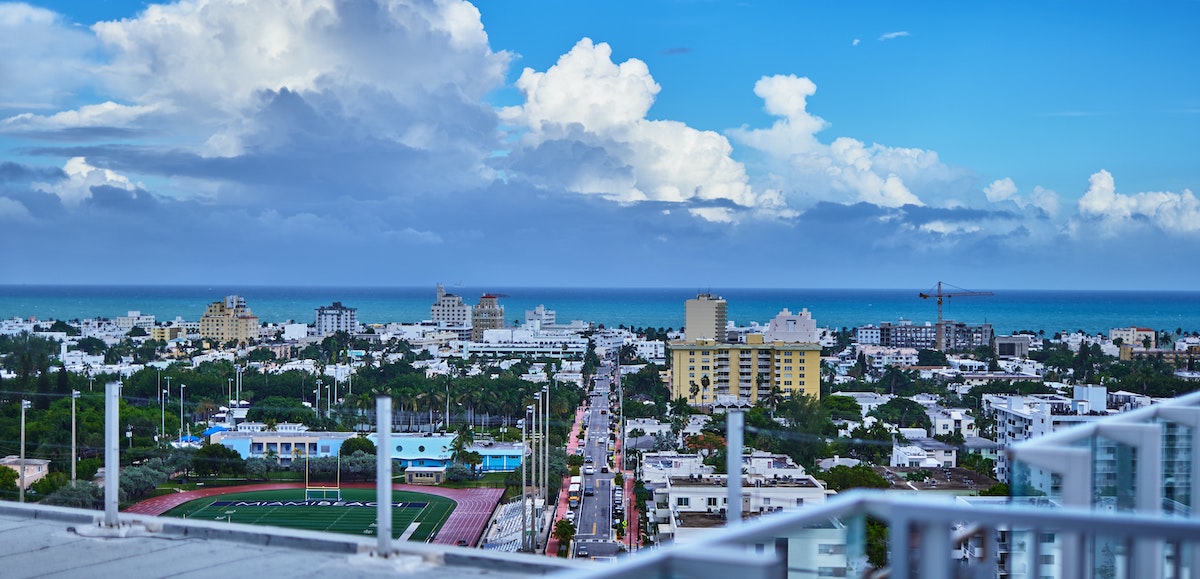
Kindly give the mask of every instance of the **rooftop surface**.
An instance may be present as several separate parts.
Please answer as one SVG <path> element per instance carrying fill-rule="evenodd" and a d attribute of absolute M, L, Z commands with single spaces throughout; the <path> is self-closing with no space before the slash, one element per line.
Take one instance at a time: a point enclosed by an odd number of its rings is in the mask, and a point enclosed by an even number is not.
<path fill-rule="evenodd" d="M 394 555 L 385 559 L 371 555 L 376 539 L 229 523 L 120 515 L 121 526 L 115 530 L 102 527 L 103 512 L 0 502 L 0 567 L 5 578 L 54 577 L 120 577 L 124 579 L 159 577 L 210 579 L 217 577 L 269 577 L 273 579 L 301 578 L 418 577 L 429 579 L 472 577 L 519 578 L 583 568 L 581 564 L 552 558 L 491 552 L 450 546 L 396 542 Z"/>

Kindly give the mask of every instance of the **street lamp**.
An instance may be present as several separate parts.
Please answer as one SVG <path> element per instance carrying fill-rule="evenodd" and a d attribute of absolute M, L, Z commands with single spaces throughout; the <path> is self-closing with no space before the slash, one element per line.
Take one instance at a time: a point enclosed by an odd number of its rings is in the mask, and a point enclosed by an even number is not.
<path fill-rule="evenodd" d="M 180 422 L 179 439 L 182 443 L 183 439 L 184 411 L 184 389 L 186 388 L 186 384 L 181 384 L 180 389 Z"/>
<path fill-rule="evenodd" d="M 81 393 L 77 390 L 72 390 L 71 400 L 72 414 L 72 452 L 71 475 L 71 483 L 73 487 L 77 479 L 77 473 L 76 469 L 77 463 L 77 437 L 76 414 L 76 401 L 80 396 Z"/>
<path fill-rule="evenodd" d="M 161 421 L 160 428 L 160 436 L 164 439 L 166 438 L 165 427 L 165 406 L 166 400 L 169 395 L 169 391 L 165 389 L 161 391 L 160 400 L 160 410 L 161 414 L 160 421 Z"/>
<path fill-rule="evenodd" d="M 521 552 L 528 552 L 528 495 L 526 483 L 527 473 L 528 467 L 526 463 L 527 450 L 528 450 L 526 434 L 526 429 L 530 416 L 530 407 L 527 406 L 525 416 L 521 423 L 522 458 L 520 466 L 521 472 L 522 511 L 521 515 L 522 527 Z"/>
<path fill-rule="evenodd" d="M 26 466 L 25 462 L 26 432 L 26 410 L 30 408 L 31 404 L 29 400 L 21 400 L 21 407 L 20 438 L 20 473 L 19 496 L 19 502 L 23 503 L 25 499 L 25 474 Z"/>
<path fill-rule="evenodd" d="M 543 447 L 543 460 L 542 464 L 543 470 L 544 496 L 545 502 L 548 506 L 549 491 L 548 464 L 549 442 L 549 423 L 550 399 L 549 386 L 543 386 L 542 397 L 545 407 L 545 419 L 543 423 L 544 439 L 545 443 Z"/>
<path fill-rule="evenodd" d="M 320 394 L 323 384 L 323 380 L 319 378 L 316 381 L 317 388 L 316 393 L 317 393 L 316 398 L 317 407 L 316 410 L 319 417 L 319 410 Z"/>

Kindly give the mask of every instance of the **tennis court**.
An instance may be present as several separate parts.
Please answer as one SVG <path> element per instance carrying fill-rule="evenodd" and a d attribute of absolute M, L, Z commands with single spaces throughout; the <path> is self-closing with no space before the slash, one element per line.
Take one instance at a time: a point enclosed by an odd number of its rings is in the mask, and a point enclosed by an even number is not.
<path fill-rule="evenodd" d="M 366 489 L 341 488 L 341 500 L 325 499 L 305 499 L 304 489 L 254 491 L 220 495 L 190 501 L 167 511 L 164 516 L 275 526 L 369 536 L 375 536 L 376 527 L 375 490 Z M 441 528 L 455 508 L 455 501 L 436 495 L 404 491 L 393 491 L 393 537 L 398 538 L 411 531 L 408 540 L 425 542 Z"/>

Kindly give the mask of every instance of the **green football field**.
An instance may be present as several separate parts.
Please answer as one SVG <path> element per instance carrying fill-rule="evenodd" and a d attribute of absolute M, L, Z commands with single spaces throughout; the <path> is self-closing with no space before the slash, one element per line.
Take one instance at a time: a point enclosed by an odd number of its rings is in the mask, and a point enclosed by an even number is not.
<path fill-rule="evenodd" d="M 195 500 L 171 509 L 164 516 L 275 526 L 369 536 L 376 536 L 376 508 L 372 506 L 358 506 L 353 503 L 373 503 L 376 495 L 374 489 L 341 489 L 341 501 L 353 506 L 338 505 L 331 499 L 305 504 L 304 489 L 278 490 L 234 493 Z M 393 537 L 398 539 L 416 522 L 417 527 L 408 538 L 413 541 L 425 542 L 438 531 L 454 509 L 456 502 L 443 497 L 413 492 L 393 491 L 392 523 Z M 394 503 L 405 503 L 401 508 Z"/>

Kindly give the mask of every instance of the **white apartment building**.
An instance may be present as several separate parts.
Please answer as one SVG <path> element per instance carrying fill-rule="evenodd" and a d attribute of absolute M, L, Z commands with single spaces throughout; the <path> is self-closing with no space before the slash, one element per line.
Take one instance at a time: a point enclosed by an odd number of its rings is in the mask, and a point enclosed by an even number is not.
<path fill-rule="evenodd" d="M 472 307 L 468 304 L 463 303 L 462 296 L 446 292 L 443 285 L 439 283 L 436 290 L 436 300 L 431 307 L 430 316 L 431 321 L 439 328 L 469 328 L 472 320 Z"/>
<path fill-rule="evenodd" d="M 635 338 L 631 343 L 635 349 L 636 355 L 650 362 L 661 365 L 665 363 L 665 343 L 658 340 L 647 340 L 639 338 Z"/>
<path fill-rule="evenodd" d="M 647 515 L 657 524 L 659 541 L 684 542 L 723 527 L 725 513 L 728 506 L 727 475 L 696 475 L 668 477 L 664 484 L 654 489 L 654 508 Z M 765 477 L 758 475 L 743 475 L 742 510 L 744 516 L 755 517 L 824 503 L 829 493 L 821 481 L 805 473 L 802 468 L 795 466 L 792 475 Z"/>
<path fill-rule="evenodd" d="M 360 327 L 357 317 L 357 309 L 345 306 L 339 301 L 335 301 L 329 306 L 323 306 L 316 309 L 314 331 L 317 336 L 326 336 L 338 332 L 357 333 Z"/>
<path fill-rule="evenodd" d="M 764 342 L 811 343 L 819 343 L 820 337 L 815 321 L 810 313 L 806 308 L 795 314 L 785 308 L 770 321 L 767 329 L 763 334 Z"/>
<path fill-rule="evenodd" d="M 918 359 L 918 350 L 914 348 L 898 348 L 866 345 L 858 348 L 859 352 L 865 356 L 869 366 L 876 370 L 881 371 L 888 366 L 916 366 Z"/>
<path fill-rule="evenodd" d="M 1072 398 L 1052 394 L 1025 396 L 999 395 L 984 395 L 983 406 L 985 412 L 994 416 L 996 424 L 997 461 L 996 476 L 998 480 L 1010 480 L 1014 472 L 1004 450 L 1021 441 L 1033 439 L 1079 424 L 1096 420 L 1107 415 L 1107 388 L 1100 386 L 1076 386 Z M 1047 469 L 1033 467 L 1020 471 L 1020 483 L 1049 494 L 1057 494 L 1059 490 Z"/>
<path fill-rule="evenodd" d="M 140 327 L 148 331 L 148 330 L 155 325 L 155 316 L 150 314 L 143 314 L 139 311 L 128 311 L 127 315 L 117 317 L 115 322 L 117 326 L 122 332 L 127 333 L 134 327 Z"/>
<path fill-rule="evenodd" d="M 856 328 L 855 335 L 855 342 L 860 345 L 880 345 L 881 336 L 880 333 L 880 328 L 873 325 L 868 325 Z"/>
<path fill-rule="evenodd" d="M 1145 347 L 1146 340 L 1149 340 L 1149 349 L 1155 349 L 1157 346 L 1157 331 L 1151 328 L 1134 327 L 1124 328 L 1114 328 L 1110 330 L 1109 335 L 1110 341 L 1115 341 L 1120 338 L 1124 345 L 1139 347 Z"/>

